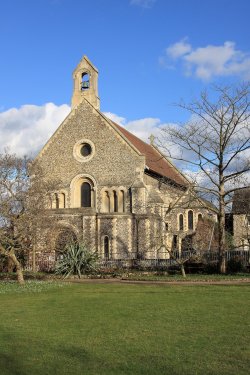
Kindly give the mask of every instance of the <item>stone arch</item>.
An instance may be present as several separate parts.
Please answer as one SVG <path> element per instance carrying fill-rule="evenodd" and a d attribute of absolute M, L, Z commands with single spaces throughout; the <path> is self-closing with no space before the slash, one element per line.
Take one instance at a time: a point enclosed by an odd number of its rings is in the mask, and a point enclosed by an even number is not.
<path fill-rule="evenodd" d="M 71 182 L 70 189 L 71 203 L 71 207 L 73 208 L 88 207 L 96 207 L 96 182 L 94 178 L 92 176 L 84 174 L 80 174 L 82 175 L 77 175 Z M 87 186 L 90 194 L 89 199 L 89 204 L 86 203 L 87 201 L 84 203 L 82 198 L 84 191 L 84 187 L 86 188 L 85 191 L 87 195 Z"/>
<path fill-rule="evenodd" d="M 55 259 L 57 260 L 60 256 L 65 250 L 66 246 L 72 243 L 78 243 L 78 237 L 76 231 L 72 226 L 68 225 L 64 225 L 62 226 L 58 226 L 56 233 L 56 235 L 54 241 Z"/>

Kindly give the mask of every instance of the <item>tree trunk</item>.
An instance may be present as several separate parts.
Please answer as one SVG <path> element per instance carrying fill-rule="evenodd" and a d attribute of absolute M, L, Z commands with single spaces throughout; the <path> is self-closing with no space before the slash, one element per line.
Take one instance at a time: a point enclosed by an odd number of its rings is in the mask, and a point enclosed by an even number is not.
<path fill-rule="evenodd" d="M 24 284 L 24 280 L 22 267 L 21 264 L 16 257 L 15 252 L 14 254 L 14 249 L 11 249 L 9 253 L 9 256 L 10 258 L 13 262 L 16 268 L 17 277 L 19 284 Z"/>
<path fill-rule="evenodd" d="M 184 264 L 181 264 L 180 266 L 182 275 L 185 279 L 186 278 L 185 267 L 184 269 Z"/>
<path fill-rule="evenodd" d="M 224 191 L 224 183 L 222 182 L 220 183 L 219 208 L 218 222 L 219 228 L 219 271 L 222 275 L 226 273 L 226 268 L 225 247 L 225 212 Z"/>
<path fill-rule="evenodd" d="M 4 255 L 5 256 L 10 259 L 16 268 L 17 277 L 19 285 L 20 284 L 24 284 L 24 280 L 22 267 L 21 264 L 16 257 L 15 252 L 14 254 L 14 250 L 12 247 L 10 251 L 5 250 L 4 248 L 0 246 L 0 253 Z"/>
<path fill-rule="evenodd" d="M 34 244 L 32 251 L 32 271 L 35 272 L 36 272 L 36 248 Z"/>

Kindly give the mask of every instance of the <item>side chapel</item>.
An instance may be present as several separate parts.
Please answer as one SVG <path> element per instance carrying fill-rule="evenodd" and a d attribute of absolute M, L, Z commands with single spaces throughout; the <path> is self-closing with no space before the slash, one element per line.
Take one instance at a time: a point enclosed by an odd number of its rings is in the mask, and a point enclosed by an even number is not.
<path fill-rule="evenodd" d="M 54 262 L 57 252 L 63 247 L 65 239 L 85 242 L 91 249 L 96 250 L 102 259 L 164 259 L 170 256 L 163 245 L 181 252 L 184 237 L 194 234 L 199 219 L 216 216 L 205 202 L 199 198 L 190 200 L 190 181 L 152 144 L 147 144 L 105 116 L 100 110 L 100 100 L 98 96 L 98 70 L 85 55 L 73 72 L 74 86 L 72 100 L 72 110 L 40 152 L 36 160 L 48 175 L 61 181 L 61 189 L 53 193 L 53 199 L 47 212 L 55 218 L 56 227 L 51 248 L 37 253 L 37 259 L 42 256 Z"/>

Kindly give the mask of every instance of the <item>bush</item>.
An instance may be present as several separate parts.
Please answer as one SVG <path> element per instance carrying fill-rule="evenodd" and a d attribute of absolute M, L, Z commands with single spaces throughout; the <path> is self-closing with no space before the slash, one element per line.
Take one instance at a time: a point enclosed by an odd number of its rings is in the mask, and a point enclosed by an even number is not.
<path fill-rule="evenodd" d="M 227 266 L 227 273 L 233 273 L 242 272 L 244 268 L 243 261 L 243 259 L 239 256 L 234 256 L 236 257 L 232 257 L 229 261 L 228 259 Z"/>
<path fill-rule="evenodd" d="M 62 254 L 62 258 L 57 261 L 55 267 L 55 273 L 67 277 L 71 275 L 77 275 L 80 279 L 82 275 L 95 272 L 98 270 L 96 268 L 98 257 L 97 253 L 89 251 L 84 243 L 79 244 L 71 243 L 65 247 L 65 251 Z"/>
<path fill-rule="evenodd" d="M 218 274 L 219 272 L 219 265 L 217 261 L 211 261 L 204 264 L 204 273 L 207 274 Z"/>

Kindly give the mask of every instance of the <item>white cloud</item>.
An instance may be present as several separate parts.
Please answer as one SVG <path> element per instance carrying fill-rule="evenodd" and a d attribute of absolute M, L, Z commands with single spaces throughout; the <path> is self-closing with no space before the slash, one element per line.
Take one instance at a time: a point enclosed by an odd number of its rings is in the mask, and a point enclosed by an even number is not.
<path fill-rule="evenodd" d="M 203 80 L 209 80 L 215 77 L 235 75 L 240 76 L 245 79 L 250 79 L 250 54 L 237 49 L 235 43 L 231 41 L 227 41 L 222 45 L 217 46 L 213 45 L 209 45 L 202 47 L 194 48 L 191 44 L 187 42 L 187 38 L 185 38 L 180 41 L 167 47 L 165 51 L 165 55 L 160 57 L 160 64 L 167 68 L 171 67 L 179 61 L 182 65 L 185 75 L 190 76 L 194 76 Z"/>
<path fill-rule="evenodd" d="M 123 117 L 122 117 L 110 112 L 106 112 L 103 114 L 111 120 L 120 125 L 124 125 L 122 124 L 126 123 L 126 119 Z"/>
<path fill-rule="evenodd" d="M 122 126 L 130 132 L 137 136 L 139 138 L 148 143 L 149 143 L 149 138 L 151 134 L 155 135 L 159 134 L 160 128 L 166 125 L 166 124 L 161 123 L 160 119 L 156 118 L 147 118 L 130 121 L 127 121 L 125 118 L 109 112 L 105 113 L 104 113 L 108 118 Z"/>
<path fill-rule="evenodd" d="M 19 108 L 12 108 L 4 112 L 0 112 L 0 137 L 1 141 L 0 148 L 0 152 L 3 152 L 5 148 L 10 152 L 15 153 L 18 155 L 35 155 L 43 146 L 70 111 L 70 107 L 66 104 L 58 106 L 52 103 L 47 103 L 43 106 L 29 105 L 24 105 Z"/>
<path fill-rule="evenodd" d="M 192 49 L 191 45 L 188 43 L 187 42 L 187 38 L 185 38 L 181 40 L 181 41 L 169 46 L 170 47 L 166 48 L 166 54 L 171 58 L 175 59 L 180 57 L 190 52 Z"/>
<path fill-rule="evenodd" d="M 130 5 L 134 5 L 139 6 L 143 8 L 151 8 L 154 4 L 157 1 L 155 0 L 130 0 Z"/>

